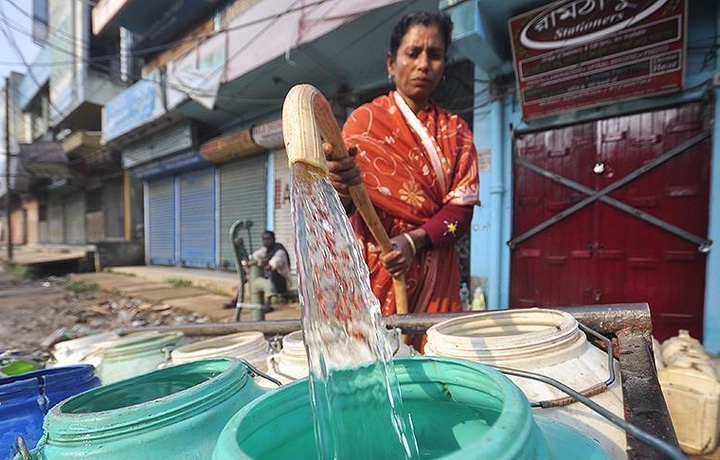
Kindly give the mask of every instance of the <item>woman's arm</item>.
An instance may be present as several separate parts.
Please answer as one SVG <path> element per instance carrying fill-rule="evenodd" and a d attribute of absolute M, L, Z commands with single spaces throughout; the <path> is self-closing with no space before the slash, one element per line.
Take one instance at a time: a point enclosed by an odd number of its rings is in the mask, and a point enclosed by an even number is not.
<path fill-rule="evenodd" d="M 451 245 L 469 232 L 474 210 L 474 206 L 470 206 L 451 204 L 446 204 L 431 218 L 419 228 L 426 233 L 428 245 L 432 247 L 442 247 Z"/>

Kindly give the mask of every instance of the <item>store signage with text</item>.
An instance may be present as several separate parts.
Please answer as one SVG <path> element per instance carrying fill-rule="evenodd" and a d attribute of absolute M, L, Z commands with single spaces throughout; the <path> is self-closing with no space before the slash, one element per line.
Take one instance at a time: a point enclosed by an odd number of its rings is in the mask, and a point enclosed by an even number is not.
<path fill-rule="evenodd" d="M 606 104 L 617 101 L 683 89 L 684 79 L 687 0 L 564 0 L 510 19 L 509 25 L 523 117 L 527 119 Z"/>

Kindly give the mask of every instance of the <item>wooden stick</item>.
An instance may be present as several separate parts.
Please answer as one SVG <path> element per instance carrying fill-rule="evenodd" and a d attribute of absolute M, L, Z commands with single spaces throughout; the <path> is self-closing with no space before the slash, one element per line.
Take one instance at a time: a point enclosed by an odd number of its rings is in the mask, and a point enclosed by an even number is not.
<path fill-rule="evenodd" d="M 310 85 L 295 85 L 286 96 L 283 108 L 283 134 L 290 165 L 299 161 L 314 165 L 327 173 L 327 165 L 323 148 L 323 141 L 331 144 L 333 148 L 329 155 L 336 160 L 349 156 L 340 130 L 329 103 L 319 90 Z M 363 184 L 348 187 L 353 202 L 383 254 L 394 249 Z M 406 285 L 404 276 L 393 277 L 393 284 L 396 303 L 396 311 L 399 315 L 408 313 Z"/>

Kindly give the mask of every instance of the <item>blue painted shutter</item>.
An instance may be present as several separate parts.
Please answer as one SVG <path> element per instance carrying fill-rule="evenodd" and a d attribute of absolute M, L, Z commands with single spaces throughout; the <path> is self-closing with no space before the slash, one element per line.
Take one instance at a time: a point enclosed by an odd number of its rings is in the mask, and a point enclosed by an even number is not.
<path fill-rule="evenodd" d="M 147 222 L 146 236 L 147 240 L 147 256 L 149 264 L 172 265 L 176 264 L 175 255 L 175 222 L 174 199 L 174 176 L 154 180 L 147 183 L 148 197 Z"/>
<path fill-rule="evenodd" d="M 179 187 L 178 192 L 179 251 L 180 255 L 180 264 L 193 267 L 216 268 L 215 245 L 216 241 L 214 177 L 214 168 L 206 168 L 177 175 Z"/>

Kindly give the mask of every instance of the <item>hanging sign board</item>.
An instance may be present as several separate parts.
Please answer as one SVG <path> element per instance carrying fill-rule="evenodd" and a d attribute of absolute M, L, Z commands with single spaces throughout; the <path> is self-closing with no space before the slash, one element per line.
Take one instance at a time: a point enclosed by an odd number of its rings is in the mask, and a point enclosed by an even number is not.
<path fill-rule="evenodd" d="M 527 119 L 606 104 L 622 100 L 681 90 L 684 80 L 687 0 L 563 0 L 510 19 L 509 24 L 517 80 L 523 116 Z"/>
<path fill-rule="evenodd" d="M 200 153 L 203 159 L 210 163 L 223 163 L 231 161 L 235 159 L 263 151 L 264 149 L 253 142 L 250 131 L 251 130 L 247 129 L 223 135 L 210 140 L 202 144 L 200 148 Z"/>

